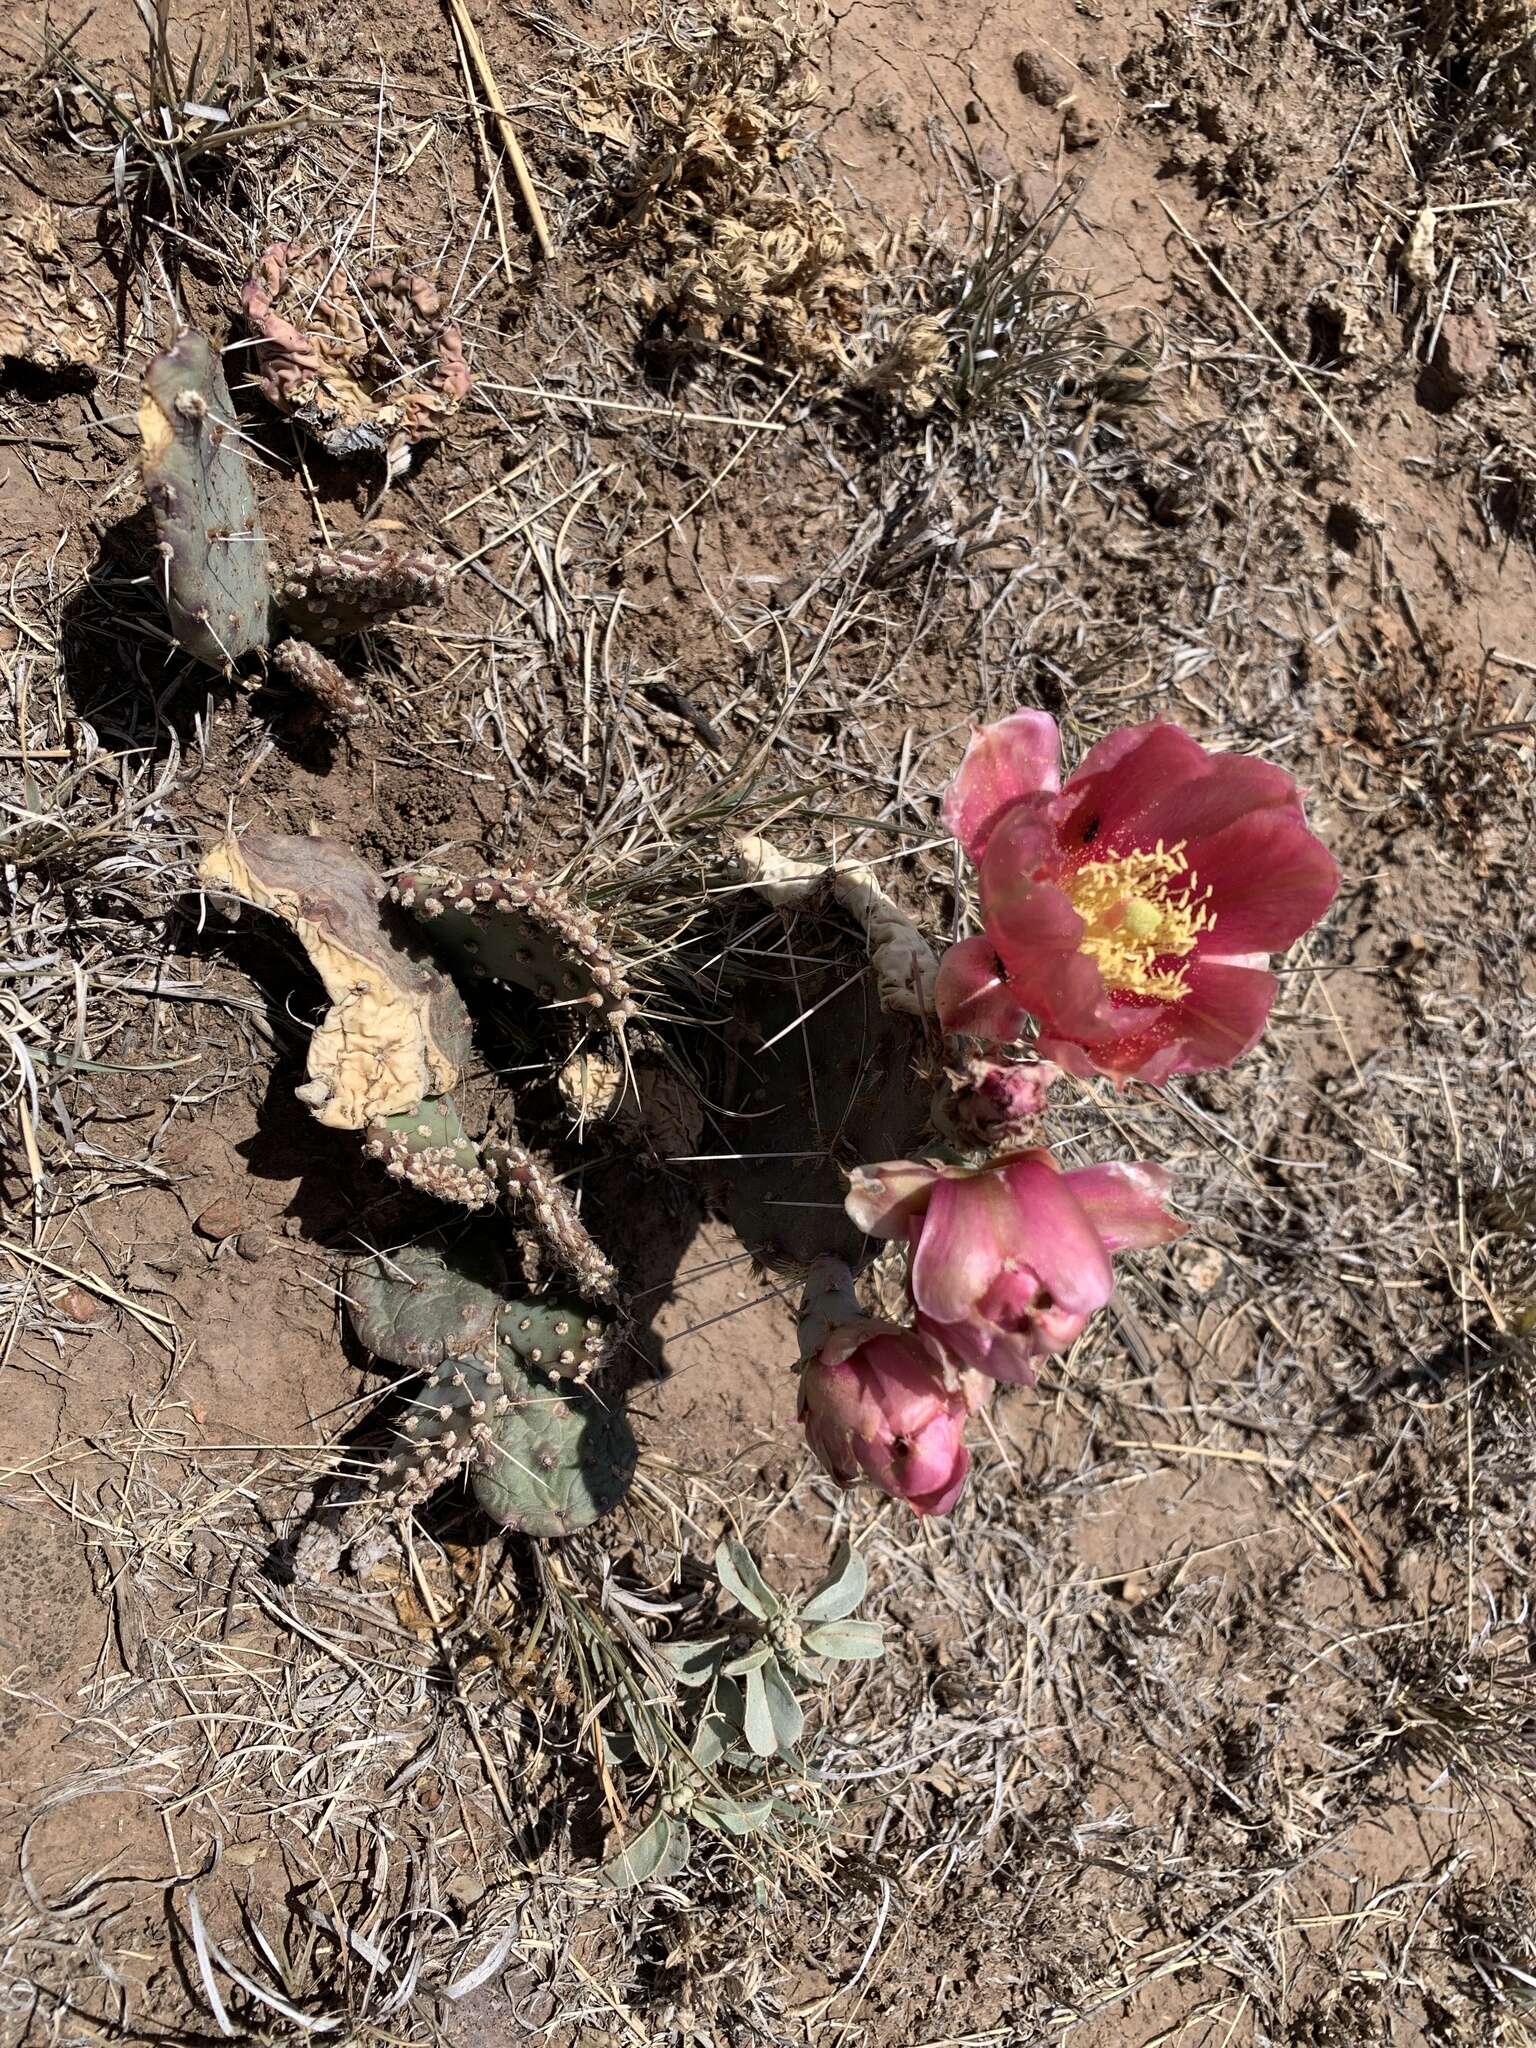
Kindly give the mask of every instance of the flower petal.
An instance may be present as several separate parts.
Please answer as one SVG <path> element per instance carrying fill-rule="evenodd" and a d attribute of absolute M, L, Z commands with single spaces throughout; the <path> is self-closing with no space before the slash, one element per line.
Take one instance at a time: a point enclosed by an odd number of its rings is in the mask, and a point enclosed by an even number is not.
<path fill-rule="evenodd" d="M 1026 1014 L 1010 987 L 992 941 L 983 935 L 959 942 L 947 950 L 940 961 L 935 987 L 936 1008 L 945 1034 L 972 1036 L 990 1043 L 1007 1044 L 1019 1036 Z"/>
<path fill-rule="evenodd" d="M 1113 1275 L 1107 1249 L 1064 1174 L 1038 1157 L 1011 1160 L 1000 1172 L 1014 1205 L 1016 1218 L 1012 1255 L 1016 1262 L 1031 1268 L 1056 1304 L 1075 1314 L 1088 1314 L 1105 1305 L 1113 1289 Z"/>
<path fill-rule="evenodd" d="M 1178 1062 L 1168 1073 L 1203 1071 L 1229 1066 L 1254 1047 L 1263 1031 L 1279 985 L 1272 973 L 1197 954 L 1187 964 L 1189 992 L 1173 1013 L 1174 1035 L 1178 1048 Z"/>
<path fill-rule="evenodd" d="M 1043 712 L 1026 710 L 975 731 L 942 806 L 944 823 L 975 863 L 980 861 L 996 822 L 1009 807 L 1025 797 L 1060 790 L 1060 741 L 1056 721 Z"/>
<path fill-rule="evenodd" d="M 1208 907 L 1215 919 L 1201 946 L 1215 957 L 1283 952 L 1320 920 L 1338 891 L 1340 871 L 1331 853 L 1306 826 L 1298 810 L 1275 808 L 1253 813 L 1211 837 L 1190 846 L 1188 853 L 1197 889 L 1211 891 Z"/>
<path fill-rule="evenodd" d="M 1177 726 L 1159 721 L 1119 730 L 1092 748 L 1067 781 L 1057 808 L 1063 844 L 1072 853 L 1091 843 L 1100 857 L 1138 843 L 1140 818 L 1205 773 L 1208 756 L 1200 743 Z"/>
<path fill-rule="evenodd" d="M 982 918 L 987 931 L 1004 954 L 1042 948 L 1075 949 L 1086 927 L 1054 879 L 1060 865 L 1057 835 L 1050 819 L 1029 805 L 1018 805 L 998 824 L 980 866 Z"/>
<path fill-rule="evenodd" d="M 1189 1226 L 1165 1206 L 1172 1179 L 1165 1169 L 1148 1163 L 1130 1162 L 1071 1169 L 1062 1175 L 1108 1252 L 1143 1248 L 1172 1241 L 1182 1235 Z"/>
<path fill-rule="evenodd" d="M 962 1444 L 958 1449 L 948 1478 L 943 1485 L 928 1493 L 909 1496 L 909 1505 L 920 1515 L 933 1516 L 946 1514 L 952 1510 L 964 1488 L 971 1466 L 971 1456 L 968 1448 Z"/>
<path fill-rule="evenodd" d="M 941 1323 L 957 1323 L 972 1313 L 1006 1259 L 1012 1255 L 1018 1228 L 1014 1206 L 1002 1177 L 994 1173 L 942 1178 L 936 1182 L 922 1221 L 911 1264 L 910 1286 L 915 1305 Z"/>
<path fill-rule="evenodd" d="M 1192 848 L 1247 816 L 1267 812 L 1301 818 L 1301 795 L 1295 780 L 1285 769 L 1263 759 L 1229 753 L 1208 753 L 1200 770 L 1153 801 L 1139 814 L 1138 829 L 1152 844 L 1160 837 L 1168 844 L 1185 841 Z"/>
<path fill-rule="evenodd" d="M 992 1325 L 972 1319 L 944 1325 L 920 1313 L 916 1316 L 917 1328 L 933 1343 L 947 1349 L 959 1360 L 967 1377 L 982 1376 L 986 1381 L 1031 1387 L 1038 1380 L 1037 1362 L 1053 1347 L 1036 1341 L 1033 1331 L 1003 1332 Z"/>
<path fill-rule="evenodd" d="M 937 1174 L 935 1167 L 922 1162 L 898 1161 L 852 1169 L 845 1210 L 857 1227 L 873 1237 L 892 1238 L 906 1235 L 909 1219 L 925 1205 Z"/>

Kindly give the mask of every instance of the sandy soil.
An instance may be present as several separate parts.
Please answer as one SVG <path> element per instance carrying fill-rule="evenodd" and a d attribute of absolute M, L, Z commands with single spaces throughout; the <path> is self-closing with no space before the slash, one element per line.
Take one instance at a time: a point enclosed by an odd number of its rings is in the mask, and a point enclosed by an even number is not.
<path fill-rule="evenodd" d="M 1531 203 L 1500 159 L 1438 150 L 1415 66 L 1351 9 L 947 8 L 853 3 L 818 52 L 825 90 L 797 162 L 879 249 L 861 319 L 882 334 L 921 296 L 940 222 L 965 247 L 1000 181 L 1075 194 L 1051 276 L 1160 361 L 1135 405 L 1065 383 L 950 434 L 739 342 L 686 350 L 649 305 L 656 250 L 615 237 L 604 209 L 618 147 L 581 113 L 631 20 L 610 7 L 488 18 L 480 27 L 554 224 L 556 258 L 539 266 L 509 196 L 507 275 L 447 15 L 301 9 L 258 31 L 265 114 L 297 125 L 235 151 L 182 233 L 127 234 L 89 104 L 31 4 L 1 30 L 7 207 L 43 191 L 117 341 L 86 389 L 7 368 L 1 438 L 10 811 L 68 818 L 59 849 L 0 845 L 12 964 L 0 967 L 5 1090 L 0 1625 L 8 1878 L 0 2029 L 20 2040 L 331 2039 L 1170 2045 L 1517 2042 L 1529 1974 L 1531 1357 L 1500 1275 L 1531 1114 L 1528 853 L 1533 664 Z M 448 1518 L 430 1576 L 306 1593 L 275 1569 L 304 1485 L 378 1391 L 336 1311 L 344 1258 L 419 1233 L 434 1216 L 293 1100 L 318 991 L 274 924 L 209 910 L 192 865 L 227 819 L 335 834 L 375 863 L 521 861 L 601 877 L 621 793 L 704 790 L 772 729 L 782 772 L 861 854 L 924 846 L 970 722 L 1022 702 L 1056 711 L 1074 750 L 1125 718 L 1166 715 L 1292 767 L 1347 875 L 1337 910 L 1293 959 L 1267 1049 L 1233 1074 L 1063 1110 L 1067 1138 L 1143 1147 L 1178 1170 L 1192 1236 L 1142 1264 L 1074 1357 L 996 1410 L 965 1508 L 941 1528 L 823 1484 L 795 1432 L 790 1300 L 751 1265 L 686 1168 L 623 1151 L 576 1174 L 636 1314 L 627 1373 L 651 1496 L 607 1525 L 601 1545 L 641 1587 L 692 1571 L 734 1521 L 787 1582 L 815 1578 L 836 1529 L 864 1542 L 892 1650 L 827 1708 L 823 1760 L 837 1825 L 762 1898 L 728 1857 L 618 1907 L 591 1879 L 614 1836 L 532 1617 L 528 1564 Z M 245 262 L 304 221 L 435 260 L 462 306 L 478 395 L 385 509 L 464 564 L 443 612 L 373 637 L 366 726 L 328 738 L 280 691 L 214 683 L 163 647 L 136 469 L 136 379 L 183 313 L 226 342 Z M 369 492 L 240 388 L 274 545 L 352 529 Z M 92 77 L 142 66 L 143 25 L 113 3 L 69 41 Z M 901 862 L 897 884 L 942 934 L 961 912 L 947 854 Z M 216 1971 L 227 2012 L 209 2009 L 207 1939 L 267 1992 Z M 891 552 L 898 506 L 928 539 L 905 574 Z M 1426 205 L 1440 208 L 1431 268 L 1405 257 Z M 175 221 L 158 190 L 129 216 Z"/>

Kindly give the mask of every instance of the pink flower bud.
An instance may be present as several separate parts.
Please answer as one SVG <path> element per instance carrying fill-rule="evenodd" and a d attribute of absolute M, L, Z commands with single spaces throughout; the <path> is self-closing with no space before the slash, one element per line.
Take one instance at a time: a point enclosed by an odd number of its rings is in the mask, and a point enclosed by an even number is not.
<path fill-rule="evenodd" d="M 799 1413 L 811 1450 L 831 1476 L 845 1486 L 864 1476 L 886 1494 L 906 1501 L 920 1514 L 945 1514 L 955 1505 L 971 1465 L 963 1434 L 973 1403 L 940 1352 L 917 1332 L 876 1320 L 860 1320 L 830 1331 L 802 1368 Z"/>

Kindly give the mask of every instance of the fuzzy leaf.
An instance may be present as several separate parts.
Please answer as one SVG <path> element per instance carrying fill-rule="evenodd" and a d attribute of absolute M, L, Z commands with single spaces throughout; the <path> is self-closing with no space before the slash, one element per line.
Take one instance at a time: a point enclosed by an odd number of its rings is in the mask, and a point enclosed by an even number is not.
<path fill-rule="evenodd" d="M 733 1731 L 720 1715 L 712 1713 L 705 1718 L 698 1728 L 690 1748 L 690 1755 L 694 1763 L 703 1770 L 711 1769 L 722 1756 Z"/>
<path fill-rule="evenodd" d="M 774 1755 L 780 1746 L 764 1676 L 765 1666 L 757 1665 L 747 1674 L 745 1688 L 745 1704 L 743 1731 L 748 1745 L 757 1756 L 766 1757 Z"/>
<path fill-rule="evenodd" d="M 882 1624 L 875 1620 L 854 1620 L 818 1623 L 806 1629 L 803 1637 L 804 1649 L 815 1655 L 833 1659 L 871 1659 L 882 1655 L 885 1649 Z"/>
<path fill-rule="evenodd" d="M 718 1547 L 714 1561 L 717 1578 L 724 1589 L 733 1595 L 746 1610 L 760 1620 L 770 1620 L 782 1610 L 782 1604 L 763 1579 L 750 1553 L 744 1545 L 729 1539 Z"/>
<path fill-rule="evenodd" d="M 785 1755 L 792 1753 L 805 1725 L 803 1713 L 777 1662 L 772 1661 L 763 1667 L 761 1675 L 778 1750 Z"/>
<path fill-rule="evenodd" d="M 671 1840 L 662 1861 L 655 1874 L 657 1882 L 667 1882 L 686 1866 L 691 1852 L 691 1834 L 686 1821 L 680 1817 L 673 1820 Z"/>
<path fill-rule="evenodd" d="M 799 1611 L 802 1621 L 838 1621 L 851 1614 L 863 1598 L 867 1589 L 868 1575 L 864 1559 L 845 1540 L 834 1554 L 828 1573 Z"/>
<path fill-rule="evenodd" d="M 706 1798 L 697 1801 L 694 1810 L 701 1824 L 735 1836 L 743 1836 L 760 1831 L 770 1823 L 773 1810 L 772 1800 L 768 1800 L 746 1804 L 729 1799 L 715 1800 Z"/>
<path fill-rule="evenodd" d="M 742 1687 L 733 1677 L 722 1675 L 717 1682 L 711 1703 L 712 1716 L 717 1717 L 725 1729 L 728 1739 L 742 1734 L 745 1715 L 745 1702 Z"/>
<path fill-rule="evenodd" d="M 601 1875 L 614 1889 L 627 1890 L 652 1881 L 662 1881 L 674 1874 L 686 1861 L 690 1845 L 686 1824 L 664 1812 L 658 1814 L 624 1849 L 604 1864 Z"/>
<path fill-rule="evenodd" d="M 764 1644 L 754 1648 L 721 1667 L 722 1674 L 734 1677 L 741 1677 L 762 1666 L 773 1654 L 771 1645 Z"/>
<path fill-rule="evenodd" d="M 669 1667 L 679 1684 L 690 1687 L 706 1686 L 716 1673 L 728 1639 L 721 1637 L 701 1640 L 659 1644 L 654 1645 L 656 1653 Z"/>

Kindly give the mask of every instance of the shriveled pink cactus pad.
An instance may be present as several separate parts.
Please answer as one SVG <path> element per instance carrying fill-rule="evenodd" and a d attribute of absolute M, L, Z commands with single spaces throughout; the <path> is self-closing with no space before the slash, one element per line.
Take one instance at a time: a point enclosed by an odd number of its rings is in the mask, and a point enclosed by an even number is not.
<path fill-rule="evenodd" d="M 241 294 L 245 317 L 259 339 L 260 389 L 273 404 L 305 426 L 336 457 L 387 450 L 391 474 L 404 468 L 415 443 L 439 436 L 473 383 L 458 326 L 446 318 L 441 294 L 430 280 L 382 263 L 355 280 L 328 247 L 275 243 L 259 259 Z"/>

